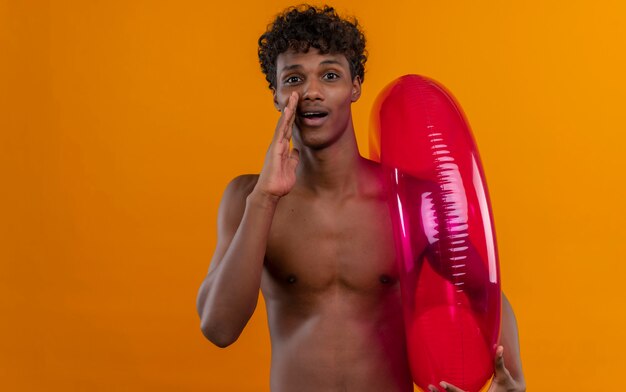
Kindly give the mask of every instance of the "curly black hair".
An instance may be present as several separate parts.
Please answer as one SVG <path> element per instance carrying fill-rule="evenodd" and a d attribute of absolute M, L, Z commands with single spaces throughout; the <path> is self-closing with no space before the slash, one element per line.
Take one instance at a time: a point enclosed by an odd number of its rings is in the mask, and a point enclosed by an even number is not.
<path fill-rule="evenodd" d="M 306 52 L 311 47 L 318 49 L 322 54 L 333 53 L 345 54 L 349 64 L 352 78 L 359 77 L 362 83 L 364 79 L 364 65 L 367 60 L 366 41 L 364 34 L 355 18 L 348 19 L 339 17 L 333 7 L 325 6 L 321 8 L 305 4 L 297 6 L 291 7 L 280 13 L 272 23 L 268 26 L 266 31 L 259 39 L 258 55 L 262 72 L 264 73 L 270 89 L 276 90 L 276 63 L 278 55 L 290 49 L 300 52 Z"/>

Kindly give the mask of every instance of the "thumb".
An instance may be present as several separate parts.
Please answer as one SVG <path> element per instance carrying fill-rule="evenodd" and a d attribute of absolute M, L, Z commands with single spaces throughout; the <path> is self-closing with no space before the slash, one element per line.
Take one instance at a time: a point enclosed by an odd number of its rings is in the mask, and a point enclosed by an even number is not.
<path fill-rule="evenodd" d="M 508 370 L 505 366 L 503 355 L 504 347 L 502 346 L 498 346 L 496 352 L 496 357 L 494 361 L 494 366 L 495 370 L 494 379 L 501 381 L 508 379 L 511 376 Z"/>

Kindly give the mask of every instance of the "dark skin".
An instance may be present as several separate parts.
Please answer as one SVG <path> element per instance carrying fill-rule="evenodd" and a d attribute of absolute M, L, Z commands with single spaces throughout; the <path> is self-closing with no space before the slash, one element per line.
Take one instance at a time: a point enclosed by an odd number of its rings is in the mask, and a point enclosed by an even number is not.
<path fill-rule="evenodd" d="M 272 348 L 271 391 L 413 391 L 413 386 L 407 362 L 395 250 L 382 173 L 378 164 L 361 157 L 358 152 L 351 116 L 351 104 L 360 98 L 361 89 L 359 77 L 352 78 L 346 58 L 340 54 L 320 54 L 315 48 L 306 53 L 285 52 L 277 60 L 277 84 L 274 96 L 275 105 L 281 113 L 261 174 L 237 177 L 227 188 L 220 206 L 218 221 L 218 241 L 208 274 L 199 290 L 197 303 L 203 334 L 217 346 L 226 347 L 237 339 L 254 311 L 260 288 L 266 301 Z M 508 301 L 504 300 L 501 343 L 507 347 L 504 357 L 496 355 L 495 379 L 489 391 L 524 391 L 515 320 Z M 328 114 L 320 119 L 307 119 L 304 112 L 323 112 Z M 456 391 L 452 385 L 445 390 Z"/>

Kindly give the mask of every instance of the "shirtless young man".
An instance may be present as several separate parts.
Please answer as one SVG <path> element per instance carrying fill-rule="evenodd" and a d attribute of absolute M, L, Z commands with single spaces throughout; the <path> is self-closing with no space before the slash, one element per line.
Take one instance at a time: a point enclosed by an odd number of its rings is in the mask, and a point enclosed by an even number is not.
<path fill-rule="evenodd" d="M 259 56 L 262 68 L 273 92 L 275 106 L 281 114 L 260 175 L 244 175 L 236 178 L 227 186 L 219 209 L 217 246 L 207 275 L 199 290 L 197 304 L 203 335 L 219 347 L 225 347 L 236 341 L 255 309 L 260 289 L 266 301 L 272 351 L 270 385 L 273 392 L 290 391 L 413 391 L 405 346 L 400 291 L 391 223 L 379 165 L 359 156 L 351 115 L 351 105 L 359 99 L 364 75 L 365 39 L 355 22 L 340 19 L 332 8 L 301 7 L 289 9 L 279 16 L 260 39 Z M 516 323 L 509 302 L 503 297 L 502 345 L 495 360 L 495 376 L 490 391 L 524 391 L 525 385 L 520 362 Z M 458 391 L 454 386 L 446 385 L 445 390 Z"/>

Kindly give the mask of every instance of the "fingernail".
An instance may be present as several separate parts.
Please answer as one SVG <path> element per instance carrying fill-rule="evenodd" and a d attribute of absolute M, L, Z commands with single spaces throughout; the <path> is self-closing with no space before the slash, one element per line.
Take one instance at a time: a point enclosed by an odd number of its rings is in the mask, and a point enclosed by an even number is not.
<path fill-rule="evenodd" d="M 444 382 L 440 382 L 440 386 L 445 389 L 447 390 L 448 389 L 448 385 Z"/>

